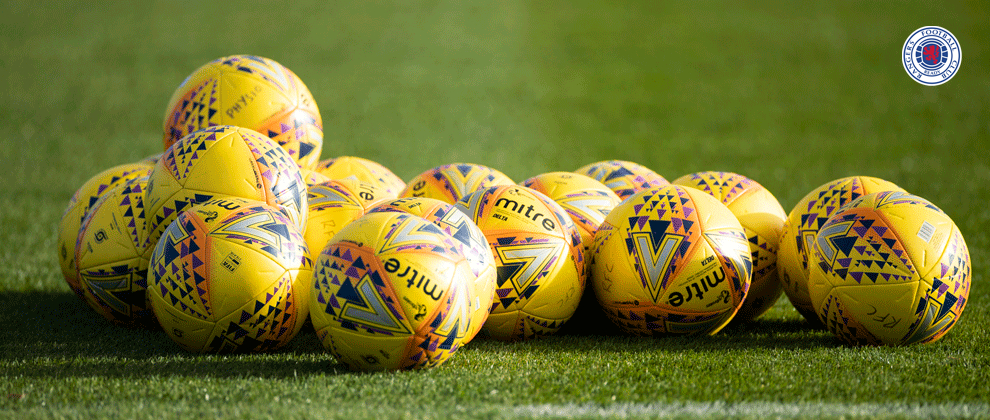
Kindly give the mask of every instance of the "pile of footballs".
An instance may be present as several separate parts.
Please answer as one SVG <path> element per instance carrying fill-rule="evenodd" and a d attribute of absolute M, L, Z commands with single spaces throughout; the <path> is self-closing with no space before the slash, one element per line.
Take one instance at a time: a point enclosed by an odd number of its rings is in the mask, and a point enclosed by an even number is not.
<path fill-rule="evenodd" d="M 164 152 L 141 161 L 112 167 L 92 177 L 72 197 L 59 226 L 58 255 L 63 274 L 72 291 L 103 317 L 121 326 L 160 328 L 186 351 L 211 353 L 273 351 L 286 344 L 310 322 L 320 341 L 339 361 L 357 369 L 403 369 L 438 366 L 479 334 L 498 340 L 527 340 L 556 333 L 566 321 L 606 316 L 616 328 L 633 335 L 715 334 L 731 322 L 744 323 L 763 315 L 784 293 L 812 328 L 825 328 L 850 344 L 897 345 L 932 342 L 946 334 L 960 317 L 969 295 L 971 270 L 966 241 L 950 218 L 934 204 L 881 179 L 857 175 L 828 182 L 809 192 L 787 215 L 772 193 L 750 178 L 729 172 L 697 172 L 671 181 L 634 162 L 611 160 L 596 162 L 570 172 L 548 172 L 516 183 L 495 168 L 458 162 L 432 168 L 405 182 L 380 163 L 348 155 L 322 161 L 322 120 L 312 94 L 294 73 L 270 59 L 244 55 L 219 58 L 197 69 L 176 90 L 166 110 L 163 133 Z"/>

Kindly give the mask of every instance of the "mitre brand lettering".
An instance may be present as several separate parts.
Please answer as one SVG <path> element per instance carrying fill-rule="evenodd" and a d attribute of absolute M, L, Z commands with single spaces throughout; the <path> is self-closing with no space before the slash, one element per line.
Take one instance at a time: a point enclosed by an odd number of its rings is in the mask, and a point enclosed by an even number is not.
<path fill-rule="evenodd" d="M 439 300 L 443 294 L 443 290 L 437 291 L 437 283 L 431 283 L 431 280 L 423 274 L 418 272 L 417 270 L 408 266 L 403 267 L 399 260 L 394 258 L 390 258 L 384 261 L 384 267 L 387 272 L 397 275 L 399 278 L 406 279 L 407 283 L 407 288 L 420 288 L 435 301 Z M 403 272 L 399 273 L 400 269 Z"/>
<path fill-rule="evenodd" d="M 505 209 L 522 215 L 540 224 L 546 231 L 554 231 L 556 228 L 555 222 L 539 212 L 534 212 L 535 208 L 532 204 L 525 206 L 514 200 L 503 198 L 499 198 L 495 204 L 495 208 L 500 206 Z"/>
<path fill-rule="evenodd" d="M 678 307 L 685 303 L 690 301 L 695 298 L 702 301 L 704 298 L 704 294 L 715 288 L 719 284 L 725 280 L 726 275 L 723 267 L 719 266 L 717 270 L 710 271 L 706 276 L 684 286 L 684 293 L 677 291 L 672 292 L 668 298 L 668 303 L 674 307 Z"/>

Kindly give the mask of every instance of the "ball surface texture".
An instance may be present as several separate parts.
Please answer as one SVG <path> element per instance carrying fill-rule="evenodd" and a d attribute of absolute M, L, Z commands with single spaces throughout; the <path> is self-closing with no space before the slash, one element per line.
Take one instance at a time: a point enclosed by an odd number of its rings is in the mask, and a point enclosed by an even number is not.
<path fill-rule="evenodd" d="M 736 217 L 748 239 L 753 265 L 751 284 L 743 305 L 734 317 L 733 322 L 746 322 L 761 316 L 775 304 L 783 292 L 777 269 L 777 253 L 781 233 L 787 217 L 784 210 L 772 193 L 757 182 L 747 177 L 729 172 L 707 171 L 686 175 L 673 181 L 673 184 L 699 189 L 720 200 Z"/>
<path fill-rule="evenodd" d="M 221 196 L 230 196 L 262 201 L 282 211 L 299 229 L 303 229 L 307 214 L 306 187 L 299 169 L 285 151 L 270 139 L 250 129 L 232 126 L 214 126 L 192 133 L 170 146 L 151 172 L 145 199 L 147 228 L 145 233 L 151 250 L 163 231 L 178 214 L 193 205 Z"/>
<path fill-rule="evenodd" d="M 502 185 L 479 190 L 458 202 L 457 206 L 473 219 L 485 236 L 495 260 L 497 277 L 495 295 L 488 319 L 482 329 L 488 335 L 499 340 L 518 340 L 534 338 L 555 333 L 575 312 L 585 287 L 586 269 L 579 231 L 561 206 L 541 193 L 525 187 L 513 185 Z"/>
<path fill-rule="evenodd" d="M 668 185 L 668 181 L 662 176 L 650 169 L 634 162 L 619 160 L 605 160 L 586 165 L 573 172 L 591 177 L 612 189 L 620 198 L 624 199 L 641 190 Z"/>
<path fill-rule="evenodd" d="M 299 332 L 307 317 L 312 266 L 304 240 L 296 225 L 280 211 L 262 202 L 225 196 L 193 206 L 180 214 L 168 227 L 155 248 L 150 260 L 148 293 L 152 308 L 160 324 L 170 338 L 184 349 L 192 352 L 215 353 L 270 351 L 282 347 Z"/>
<path fill-rule="evenodd" d="M 932 342 L 940 339 L 956 324 L 968 301 L 972 275 L 969 252 L 964 238 L 952 220 L 941 210 L 923 198 L 901 192 L 888 191 L 865 195 L 831 216 L 816 234 L 812 252 L 809 283 L 809 298 L 819 318 L 831 332 L 847 343 L 897 345 Z"/>
<path fill-rule="evenodd" d="M 280 145 L 300 167 L 312 169 L 320 157 L 323 145 L 322 120 L 316 103 L 307 87 L 293 72 L 271 59 L 248 55 L 235 55 L 220 58 L 203 65 L 187 77 L 175 90 L 165 111 L 163 142 L 165 150 L 173 143 L 197 130 L 220 125 L 230 125 L 248 128 L 266 135 Z"/>
<path fill-rule="evenodd" d="M 321 342 L 339 361 L 357 370 L 384 370 L 430 368 L 444 363 L 461 347 L 468 332 L 472 289 L 467 279 L 471 274 L 468 262 L 453 243 L 453 239 L 430 221 L 405 213 L 382 212 L 365 215 L 342 229 L 324 249 L 316 262 L 311 300 L 311 320 Z"/>
<path fill-rule="evenodd" d="M 596 234 L 591 274 L 593 286 L 600 303 L 614 323 L 628 333 L 639 335 L 682 334 L 715 334 L 730 321 L 744 300 L 749 287 L 752 265 L 747 239 L 738 221 L 724 205 L 713 197 L 699 190 L 675 185 L 641 191 L 629 197 L 611 212 Z"/>
<path fill-rule="evenodd" d="M 808 293 L 808 284 L 810 251 L 814 245 L 814 238 L 825 222 L 843 206 L 866 194 L 885 191 L 904 191 L 900 187 L 890 182 L 874 177 L 852 176 L 831 181 L 816 188 L 803 197 L 790 211 L 781 236 L 777 259 L 779 277 L 787 297 L 796 310 L 811 324 L 816 327 L 823 327 L 812 306 Z"/>
<path fill-rule="evenodd" d="M 423 172 L 409 181 L 403 191 L 400 192 L 399 197 L 419 197 L 434 198 L 452 204 L 464 197 L 478 190 L 497 185 L 513 185 L 514 183 L 509 177 L 497 170 L 483 165 L 458 163 L 435 167 Z"/>

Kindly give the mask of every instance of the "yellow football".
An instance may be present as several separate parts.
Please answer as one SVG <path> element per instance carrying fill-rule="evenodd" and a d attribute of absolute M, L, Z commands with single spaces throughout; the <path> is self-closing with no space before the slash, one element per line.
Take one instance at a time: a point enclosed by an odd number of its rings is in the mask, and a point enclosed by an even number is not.
<path fill-rule="evenodd" d="M 95 175 L 85 182 L 71 197 L 58 226 L 57 241 L 57 253 L 60 269 L 64 278 L 72 291 L 80 298 L 85 300 L 83 291 L 79 282 L 76 264 L 76 244 L 80 231 L 81 224 L 92 206 L 104 195 L 116 187 L 130 180 L 141 177 L 147 177 L 151 172 L 152 167 L 142 162 L 114 166 Z"/>
<path fill-rule="evenodd" d="M 432 222 L 455 239 L 455 243 L 469 262 L 473 276 L 474 298 L 470 301 L 472 315 L 470 320 L 469 331 L 464 340 L 465 345 L 474 338 L 487 320 L 495 297 L 496 277 L 496 268 L 494 259 L 485 237 L 473 220 L 455 206 L 436 199 L 421 197 L 406 197 L 383 202 L 370 209 L 368 213 L 383 212 L 402 212 L 421 217 Z"/>
<path fill-rule="evenodd" d="M 497 170 L 486 166 L 474 164 L 456 163 L 431 168 L 411 179 L 400 193 L 398 197 L 422 197 L 438 199 L 452 205 L 462 198 L 474 192 L 491 186 L 504 185 L 514 185 L 514 183 L 508 176 Z"/>
<path fill-rule="evenodd" d="M 379 212 L 365 215 L 342 229 L 323 250 L 315 264 L 313 289 L 311 296 L 311 320 L 321 342 L 339 361 L 357 370 L 384 370 L 429 368 L 445 363 L 463 344 L 471 317 L 470 304 L 473 291 L 469 279 L 473 276 L 468 262 L 451 237 L 430 221 L 410 214 L 397 212 Z"/>
<path fill-rule="evenodd" d="M 676 184 L 638 192 L 626 199 L 611 212 L 596 234 L 591 266 L 592 285 L 600 303 L 614 323 L 626 332 L 637 335 L 692 334 L 715 334 L 728 324 L 743 302 L 749 287 L 752 265 L 748 242 L 740 224 L 728 208 L 715 198 L 701 191 Z"/>
<path fill-rule="evenodd" d="M 819 186 L 803 197 L 792 209 L 789 214 L 781 236 L 777 258 L 778 272 L 784 291 L 792 305 L 813 326 L 822 327 L 808 296 L 808 283 L 810 251 L 813 247 L 815 236 L 824 223 L 843 206 L 864 195 L 876 192 L 889 191 L 905 191 L 893 183 L 875 177 L 853 176 L 838 179 Z"/>
<path fill-rule="evenodd" d="M 279 210 L 262 202 L 232 197 L 222 197 L 192 206 L 171 222 L 154 249 L 149 265 L 148 297 L 159 323 L 171 339 L 184 349 L 192 352 L 215 353 L 269 351 L 282 347 L 299 332 L 307 317 L 312 267 L 304 239 L 295 224 Z"/>
<path fill-rule="evenodd" d="M 748 240 L 753 264 L 751 284 L 744 303 L 733 319 L 734 323 L 746 322 L 761 316 L 775 304 L 783 292 L 777 269 L 777 252 L 781 233 L 787 217 L 784 210 L 772 193 L 755 181 L 742 175 L 729 172 L 707 171 L 686 175 L 673 181 L 673 184 L 699 189 L 720 200 L 738 219 Z"/>
<path fill-rule="evenodd" d="M 489 336 L 502 340 L 521 340 L 552 334 L 574 315 L 585 286 L 585 264 L 580 235 L 577 228 L 563 209 L 551 199 L 530 188 L 514 185 L 503 185 L 485 188 L 463 198 L 456 205 L 472 218 L 486 237 L 496 264 L 496 284 L 495 297 L 488 320 L 482 328 Z"/>
<path fill-rule="evenodd" d="M 342 156 L 319 161 L 314 170 L 326 176 L 330 179 L 338 179 L 353 178 L 359 181 L 376 186 L 383 194 L 382 199 L 396 198 L 405 187 L 406 183 L 386 167 L 374 161 L 354 156 Z"/>
<path fill-rule="evenodd" d="M 197 130 L 220 125 L 230 125 L 244 127 L 261 133 L 278 143 L 300 167 L 312 169 L 320 157 L 323 145 L 322 120 L 316 103 L 307 87 L 292 71 L 271 59 L 248 55 L 234 55 L 219 58 L 204 65 L 193 72 L 176 88 L 169 102 L 164 119 L 163 145 L 166 150 L 173 143 Z"/>
<path fill-rule="evenodd" d="M 944 336 L 956 323 L 964 310 L 969 295 L 972 277 L 970 255 L 965 241 L 957 226 L 943 211 L 923 198 L 897 191 L 886 191 L 862 196 L 833 214 L 820 228 L 814 238 L 810 261 L 809 298 L 816 314 L 830 331 L 846 343 L 897 345 L 934 342 Z"/>
<path fill-rule="evenodd" d="M 647 167 L 633 162 L 620 160 L 605 160 L 586 165 L 573 172 L 589 176 L 611 188 L 622 200 L 640 191 L 670 184 L 665 178 Z"/>

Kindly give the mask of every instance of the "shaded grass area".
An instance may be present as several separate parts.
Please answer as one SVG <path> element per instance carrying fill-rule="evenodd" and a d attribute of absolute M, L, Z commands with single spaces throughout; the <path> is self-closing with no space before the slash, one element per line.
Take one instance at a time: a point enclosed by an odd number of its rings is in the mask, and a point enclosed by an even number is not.
<path fill-rule="evenodd" d="M 980 384 L 988 368 L 986 340 L 974 337 L 973 328 L 960 327 L 947 340 L 933 345 L 898 348 L 853 348 L 841 345 L 826 332 L 815 331 L 793 316 L 775 317 L 728 329 L 714 337 L 637 338 L 613 335 L 563 335 L 522 343 L 505 343 L 478 338 L 442 367 L 425 372 L 360 373 L 347 370 L 324 351 L 311 331 L 304 331 L 288 348 L 273 354 L 193 355 L 180 351 L 161 331 L 119 328 L 92 317 L 75 296 L 63 292 L 0 293 L 0 304 L 21 306 L 25 312 L 5 315 L 4 324 L 17 326 L 3 332 L 0 395 L 0 407 L 17 410 L 32 408 L 72 416 L 114 411 L 142 418 L 196 414 L 245 415 L 252 411 L 297 417 L 320 413 L 368 418 L 382 414 L 417 417 L 424 415 L 464 417 L 518 415 L 505 409 L 543 404 L 605 407 L 614 404 L 674 404 L 687 401 L 718 401 L 728 404 L 755 402 L 802 403 L 926 405 L 986 403 L 986 394 Z"/>

